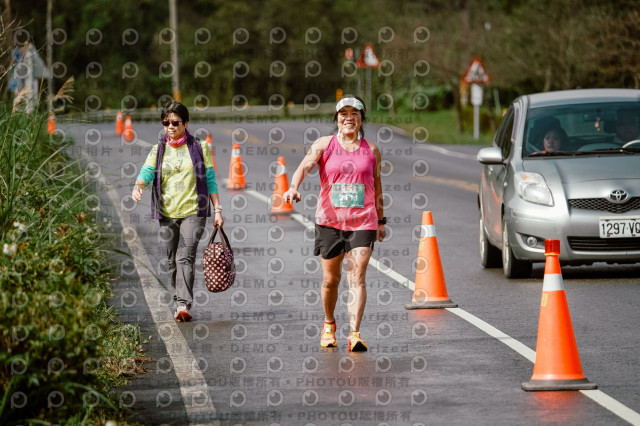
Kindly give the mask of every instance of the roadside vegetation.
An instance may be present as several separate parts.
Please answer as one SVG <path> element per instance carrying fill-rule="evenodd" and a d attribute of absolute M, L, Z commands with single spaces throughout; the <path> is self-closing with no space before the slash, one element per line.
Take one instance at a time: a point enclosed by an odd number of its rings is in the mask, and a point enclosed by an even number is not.
<path fill-rule="evenodd" d="M 495 127 L 499 124 L 501 116 L 490 116 L 485 109 L 481 111 L 480 130 L 479 138 L 474 140 L 472 112 L 470 108 L 464 115 L 464 130 L 456 131 L 457 117 L 455 109 L 441 109 L 433 111 L 417 112 L 406 109 L 400 109 L 393 113 L 387 111 L 383 112 L 375 112 L 368 118 L 368 122 L 377 125 L 389 125 L 403 129 L 418 143 L 428 143 L 466 145 L 488 145 L 492 143 Z"/>
<path fill-rule="evenodd" d="M 0 276 L 0 424 L 103 424 L 105 420 L 122 418 L 117 398 L 110 389 L 121 384 L 139 370 L 143 356 L 139 326 L 119 323 L 113 307 L 109 306 L 110 288 L 113 261 L 104 247 L 112 246 L 103 224 L 97 223 L 97 195 L 90 190 L 89 181 L 80 162 L 69 157 L 65 152 L 71 142 L 54 133 L 50 137 L 44 129 L 45 115 L 40 113 L 27 114 L 0 105 Z"/>
<path fill-rule="evenodd" d="M 307 2 L 303 8 L 293 7 L 283 0 L 202 1 L 182 2 L 177 11 L 177 29 L 170 30 L 168 2 L 109 0 L 69 0 L 56 2 L 51 17 L 55 35 L 52 55 L 55 89 L 70 76 L 76 77 L 78 105 L 68 106 L 69 111 L 91 112 L 95 110 L 158 106 L 173 95 L 173 65 L 179 70 L 181 98 L 186 105 L 266 105 L 270 102 L 302 104 L 307 99 L 331 103 L 339 91 L 362 95 L 369 80 L 374 108 L 379 99 L 393 99 L 395 104 L 416 104 L 420 112 L 454 109 L 457 119 L 453 132 L 469 132 L 469 126 L 464 121 L 464 96 L 470 89 L 461 81 L 474 57 L 480 57 L 491 80 L 484 89 L 484 107 L 499 109 L 519 95 L 552 90 L 604 87 L 640 88 L 640 76 L 637 65 L 640 59 L 640 13 L 637 0 L 602 1 L 590 0 L 539 1 L 535 0 L 491 0 L 477 3 L 469 0 L 370 0 L 365 7 L 358 2 Z M 29 38 L 20 32 L 19 42 L 31 41 L 44 57 L 47 40 L 46 11 L 27 2 L 11 2 L 4 15 L 5 23 L 14 19 L 28 30 Z M 356 68 L 355 62 L 369 43 L 382 64 L 376 69 Z M 171 64 L 173 33 L 177 35 L 177 65 Z M 0 66 L 10 67 L 11 55 L 0 56 Z M 13 48 L 14 37 L 9 37 L 7 46 Z M 423 95 L 429 96 L 429 105 L 425 107 Z"/>
<path fill-rule="evenodd" d="M 589 87 L 639 87 L 640 17 L 636 1 L 600 2 L 593 0 L 554 2 L 492 0 L 488 2 L 373 0 L 364 8 L 356 2 L 308 2 L 300 9 L 280 0 L 250 0 L 234 2 L 197 1 L 181 3 L 178 13 L 178 54 L 183 102 L 188 105 L 268 104 L 276 94 L 286 103 L 302 104 L 309 96 L 321 102 L 334 102 L 337 92 L 364 94 L 366 70 L 345 65 L 348 50 L 356 60 L 367 42 L 372 44 L 384 66 L 371 72 L 373 109 L 368 122 L 399 127 L 423 142 L 489 145 L 503 109 L 515 96 L 532 92 Z M 172 95 L 172 73 L 166 68 L 171 56 L 167 2 L 108 0 L 71 0 L 56 3 L 52 18 L 56 37 L 48 38 L 45 9 L 28 2 L 5 2 L 2 19 L 17 35 L 0 27 L 0 305 L 0 424 L 98 424 L 125 417 L 112 390 L 138 371 L 143 357 L 139 327 L 120 323 L 109 301 L 113 262 L 108 224 L 99 221 L 98 198 L 82 163 L 66 154 L 71 141 L 45 131 L 46 113 L 25 114 L 11 107 L 13 93 L 5 89 L 5 78 L 13 75 L 15 45 L 31 43 L 43 54 L 48 39 L 52 41 L 53 92 L 74 75 L 79 105 L 71 104 L 63 95 L 56 104 L 66 113 L 157 106 Z M 464 103 L 462 78 L 473 57 L 480 56 L 493 80 L 485 87 L 479 140 L 473 139 L 472 108 Z M 377 102 L 392 99 L 388 108 L 379 108 Z M 549 22 L 562 22 L 549 29 Z"/>

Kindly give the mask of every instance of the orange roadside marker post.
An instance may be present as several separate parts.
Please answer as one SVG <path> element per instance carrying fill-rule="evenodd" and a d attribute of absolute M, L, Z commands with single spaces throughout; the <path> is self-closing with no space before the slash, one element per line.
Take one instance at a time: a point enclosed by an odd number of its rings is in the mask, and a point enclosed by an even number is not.
<path fill-rule="evenodd" d="M 118 111 L 116 115 L 116 134 L 117 136 L 121 136 L 124 130 L 123 115 L 121 111 Z"/>
<path fill-rule="evenodd" d="M 242 162 L 239 143 L 234 142 L 232 149 L 229 172 L 229 177 L 227 187 L 229 189 L 244 189 L 246 185 L 245 183 L 244 166 Z"/>
<path fill-rule="evenodd" d="M 208 133 L 206 139 L 206 141 L 208 145 L 212 156 L 213 166 L 214 172 L 217 172 L 215 161 L 215 156 L 213 147 L 212 142 L 212 137 L 210 133 Z"/>
<path fill-rule="evenodd" d="M 448 308 L 458 307 L 458 305 L 449 299 L 442 267 L 440 257 L 432 215 L 430 211 L 423 212 L 420 240 L 417 261 L 414 293 L 410 304 L 405 305 L 405 309 L 425 309 Z"/>
<path fill-rule="evenodd" d="M 274 191 L 272 198 L 272 204 L 271 213 L 289 213 L 293 212 L 293 207 L 291 202 L 285 202 L 283 196 L 284 194 L 289 188 L 285 166 L 285 159 L 283 156 L 279 156 L 277 161 Z"/>
<path fill-rule="evenodd" d="M 126 116 L 124 123 L 123 137 L 126 142 L 132 142 L 135 138 L 135 134 L 133 129 L 132 120 L 130 116 Z"/>
<path fill-rule="evenodd" d="M 536 358 L 532 377 L 530 381 L 522 384 L 522 388 L 527 391 L 556 390 L 579 390 L 596 389 L 597 385 L 588 381 L 583 373 L 571 321 L 558 257 L 560 253 L 560 240 L 545 240 L 545 253 L 546 257 L 536 350 Z"/>
<path fill-rule="evenodd" d="M 47 130 L 49 135 L 50 135 L 55 132 L 56 128 L 55 121 L 55 117 L 53 113 L 54 112 L 49 112 L 49 114 L 47 122 Z"/>

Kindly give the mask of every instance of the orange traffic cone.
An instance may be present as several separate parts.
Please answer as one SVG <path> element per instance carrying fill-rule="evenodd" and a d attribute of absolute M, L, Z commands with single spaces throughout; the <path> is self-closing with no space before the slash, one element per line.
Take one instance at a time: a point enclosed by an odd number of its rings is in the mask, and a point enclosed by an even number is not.
<path fill-rule="evenodd" d="M 217 172 L 215 161 L 214 149 L 213 148 L 212 141 L 212 137 L 210 133 L 208 133 L 206 139 L 206 141 L 208 145 L 212 156 L 213 166 L 214 172 Z"/>
<path fill-rule="evenodd" d="M 123 137 L 126 142 L 130 142 L 134 140 L 135 139 L 135 135 L 132 124 L 132 120 L 130 116 L 126 116 L 124 123 Z"/>
<path fill-rule="evenodd" d="M 583 373 L 572 326 L 558 258 L 560 251 L 560 240 L 545 240 L 545 251 L 546 259 L 537 339 L 536 356 L 533 373 L 530 381 L 522 384 L 522 388 L 527 391 L 552 390 L 575 390 L 596 389 L 597 385 L 588 381 Z"/>
<path fill-rule="evenodd" d="M 430 211 L 423 212 L 421 232 L 417 262 L 414 294 L 410 304 L 405 305 L 406 309 L 451 308 L 459 306 L 449 299 L 446 288 L 445 280 L 440 258 L 432 215 Z"/>
<path fill-rule="evenodd" d="M 241 189 L 245 188 L 244 166 L 241 159 L 240 148 L 239 144 L 236 141 L 233 145 L 230 163 L 228 185 L 227 183 L 227 188 L 232 189 Z"/>
<path fill-rule="evenodd" d="M 284 193 L 289 190 L 289 187 L 285 167 L 285 158 L 282 156 L 278 156 L 277 163 L 275 181 L 271 212 L 274 213 L 288 213 L 293 212 L 293 207 L 290 201 L 285 202 L 283 198 Z"/>
<path fill-rule="evenodd" d="M 121 136 L 123 132 L 123 115 L 121 111 L 118 111 L 116 115 L 116 134 L 117 136 Z"/>
<path fill-rule="evenodd" d="M 55 117 L 53 113 L 54 112 L 49 112 L 48 120 L 47 125 L 47 130 L 49 135 L 50 135 L 55 132 L 56 128 L 55 121 Z"/>

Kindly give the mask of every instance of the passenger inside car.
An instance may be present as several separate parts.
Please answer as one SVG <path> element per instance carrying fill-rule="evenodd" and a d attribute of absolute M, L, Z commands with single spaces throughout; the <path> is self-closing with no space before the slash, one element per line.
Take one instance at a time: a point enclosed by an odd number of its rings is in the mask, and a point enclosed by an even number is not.
<path fill-rule="evenodd" d="M 530 155 L 542 155 L 550 153 L 559 152 L 568 149 L 568 137 L 566 132 L 562 127 L 558 119 L 554 117 L 546 117 L 537 122 L 531 133 L 534 137 L 530 138 L 534 141 L 532 144 L 528 144 L 529 146 Z"/>
<path fill-rule="evenodd" d="M 568 138 L 566 132 L 559 126 L 550 128 L 544 133 L 542 143 L 544 148 L 543 152 L 554 152 L 563 151 L 567 144 Z"/>
<path fill-rule="evenodd" d="M 533 125 L 529 128 L 526 149 L 528 155 L 538 154 L 544 151 L 544 137 L 546 132 L 550 129 L 556 127 L 560 127 L 560 121 L 555 117 L 548 116 L 539 118 L 532 122 Z"/>

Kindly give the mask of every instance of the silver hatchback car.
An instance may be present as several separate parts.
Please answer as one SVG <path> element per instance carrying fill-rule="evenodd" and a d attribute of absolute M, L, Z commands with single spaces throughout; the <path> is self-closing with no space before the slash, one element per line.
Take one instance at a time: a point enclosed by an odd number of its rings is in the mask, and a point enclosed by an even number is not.
<path fill-rule="evenodd" d="M 478 197 L 479 215 L 479 246 L 482 265 L 487 268 L 502 266 L 507 278 L 530 277 L 533 262 L 545 262 L 544 241 L 548 239 L 560 240 L 561 248 L 559 259 L 562 264 L 579 265 L 597 262 L 618 263 L 640 263 L 640 90 L 618 89 L 582 89 L 528 95 L 517 98 L 505 114 L 494 138 L 493 146 L 479 150 L 477 159 L 483 166 Z"/>

